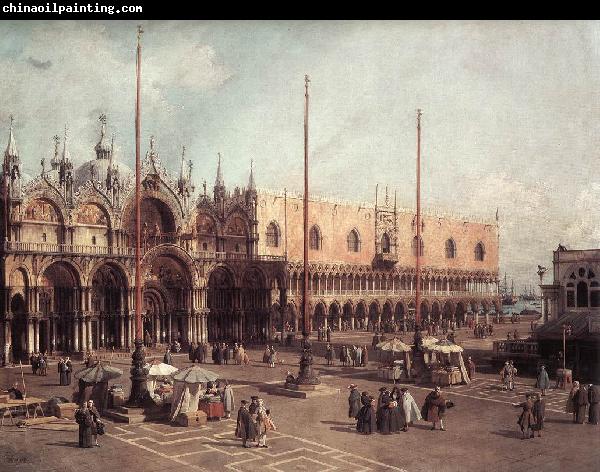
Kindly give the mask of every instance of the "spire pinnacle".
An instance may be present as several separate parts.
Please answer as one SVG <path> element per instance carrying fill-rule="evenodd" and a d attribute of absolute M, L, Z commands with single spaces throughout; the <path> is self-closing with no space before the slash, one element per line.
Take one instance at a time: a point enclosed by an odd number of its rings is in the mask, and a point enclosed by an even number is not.
<path fill-rule="evenodd" d="M 255 191 L 256 189 L 253 173 L 253 159 L 251 159 L 251 166 L 249 180 L 248 190 L 251 191 Z"/>
<path fill-rule="evenodd" d="M 186 149 L 185 146 L 182 146 L 181 162 L 180 171 L 180 178 L 183 179 L 184 179 L 185 173 L 184 175 L 185 163 L 185 153 Z"/>
<path fill-rule="evenodd" d="M 10 116 L 10 121 L 9 138 L 7 147 L 5 153 L 5 158 L 10 157 L 14 157 L 19 158 L 19 153 L 16 145 L 16 141 L 14 137 L 13 128 L 14 118 L 12 114 Z"/>
<path fill-rule="evenodd" d="M 218 163 L 216 179 L 215 183 L 215 187 L 224 187 L 224 182 L 222 174 L 221 165 L 221 154 L 222 153 L 218 152 Z"/>
<path fill-rule="evenodd" d="M 70 160 L 70 154 L 67 148 L 68 129 L 66 124 L 65 123 L 64 133 L 63 146 L 62 159 L 65 163 L 66 162 Z"/>

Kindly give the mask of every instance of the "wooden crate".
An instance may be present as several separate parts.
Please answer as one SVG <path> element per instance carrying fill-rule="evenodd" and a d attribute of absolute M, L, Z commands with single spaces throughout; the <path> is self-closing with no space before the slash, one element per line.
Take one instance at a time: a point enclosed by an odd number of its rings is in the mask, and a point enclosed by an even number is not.
<path fill-rule="evenodd" d="M 74 419 L 75 415 L 75 411 L 79 408 L 78 404 L 74 403 L 61 403 L 56 405 L 55 414 L 58 418 L 65 418 Z"/>
<path fill-rule="evenodd" d="M 177 423 L 182 426 L 189 427 L 200 427 L 206 425 L 207 421 L 207 416 L 205 412 L 201 411 L 197 411 L 195 412 L 190 412 L 179 414 L 177 418 Z"/>

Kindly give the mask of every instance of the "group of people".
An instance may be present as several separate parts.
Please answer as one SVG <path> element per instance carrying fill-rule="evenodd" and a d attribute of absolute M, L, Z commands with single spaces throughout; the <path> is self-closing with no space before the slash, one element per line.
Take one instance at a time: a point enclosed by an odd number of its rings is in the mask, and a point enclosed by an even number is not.
<path fill-rule="evenodd" d="M 323 326 L 319 326 L 317 329 L 317 339 L 319 342 L 324 341 L 328 342 L 326 343 L 331 343 L 332 329 L 330 325 L 326 328 Z"/>
<path fill-rule="evenodd" d="M 343 366 L 364 367 L 368 364 L 368 350 L 367 346 L 354 345 L 350 346 L 342 345 L 339 354 L 339 360 Z M 327 365 L 334 365 L 336 355 L 334 346 L 328 343 L 326 347 L 325 357 Z"/>
<path fill-rule="evenodd" d="M 228 365 L 230 361 L 238 365 L 248 365 L 250 361 L 247 353 L 242 343 L 233 343 L 217 342 L 210 344 L 206 342 L 196 344 L 193 342 L 189 344 L 188 354 L 189 360 L 193 363 L 207 363 L 210 358 L 214 364 L 223 365 Z"/>
<path fill-rule="evenodd" d="M 370 434 L 377 432 L 384 434 L 396 433 L 401 431 L 405 432 L 417 421 L 424 419 L 432 423 L 432 430 L 436 429 L 438 422 L 441 430 L 445 431 L 443 420 L 447 408 L 454 405 L 445 399 L 442 394 L 439 386 L 429 393 L 421 410 L 407 388 L 394 387 L 391 391 L 386 387 L 380 388 L 380 393 L 377 399 L 365 392 L 359 393 L 356 385 L 352 384 L 348 387 L 350 390 L 349 401 L 349 417 L 357 420 L 356 428 L 359 433 Z"/>
<path fill-rule="evenodd" d="M 514 390 L 514 380 L 517 375 L 518 371 L 514 365 L 512 360 L 506 361 L 504 365 L 500 371 L 500 375 L 502 383 L 502 389 L 512 391 Z"/>
<path fill-rule="evenodd" d="M 473 329 L 474 337 L 480 339 L 484 339 L 489 336 L 493 336 L 493 325 L 491 324 L 479 323 L 475 325 L 474 325 Z"/>
<path fill-rule="evenodd" d="M 47 376 L 47 367 L 48 365 L 47 356 L 45 353 L 41 353 L 36 351 L 32 353 L 29 359 L 30 360 L 30 364 L 32 368 L 33 375 Z"/>
<path fill-rule="evenodd" d="M 600 414 L 600 386 L 589 384 L 580 385 L 580 382 L 574 381 L 567 400 L 566 409 L 566 413 L 573 413 L 573 423 L 584 424 L 586 420 L 586 411 L 587 413 L 587 423 L 594 425 L 598 425 Z"/>
<path fill-rule="evenodd" d="M 512 334 L 509 330 L 509 332 L 507 332 L 507 340 L 511 340 L 511 339 L 515 340 L 519 340 L 520 339 L 520 335 L 517 329 L 516 328 Z"/>
<path fill-rule="evenodd" d="M 79 447 L 82 448 L 100 447 L 98 440 L 98 436 L 104 434 L 104 425 L 100 420 L 100 415 L 94 404 L 94 400 L 90 400 L 85 402 L 82 407 L 76 410 L 75 415 L 75 419 L 79 427 Z"/>
<path fill-rule="evenodd" d="M 535 431 L 539 432 L 537 437 L 541 437 L 541 433 L 544 425 L 545 411 L 545 400 L 543 394 L 535 392 L 537 393 L 527 393 L 525 402 L 513 404 L 514 407 L 521 408 L 522 410 L 517 422 L 520 427 L 522 434 L 522 439 L 534 438 Z"/>
<path fill-rule="evenodd" d="M 71 378 L 73 367 L 70 357 L 61 358 L 59 360 L 58 365 L 59 381 L 59 385 L 64 386 L 71 385 Z"/>
<path fill-rule="evenodd" d="M 271 416 L 270 410 L 265 405 L 263 399 L 252 395 L 250 405 L 246 400 L 242 400 L 238 413 L 235 437 L 242 439 L 244 449 L 252 447 L 248 442 L 255 442 L 255 447 L 268 448 L 267 441 L 267 435 L 268 431 L 277 430 Z"/>
<path fill-rule="evenodd" d="M 274 368 L 277 358 L 277 352 L 274 347 L 273 345 L 267 345 L 263 354 L 263 363 L 268 363 L 270 368 Z"/>

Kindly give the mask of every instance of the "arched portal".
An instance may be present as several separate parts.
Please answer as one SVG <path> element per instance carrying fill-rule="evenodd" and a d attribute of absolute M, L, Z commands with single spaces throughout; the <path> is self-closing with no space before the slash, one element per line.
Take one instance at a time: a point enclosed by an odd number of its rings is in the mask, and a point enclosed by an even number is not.
<path fill-rule="evenodd" d="M 50 344 L 60 351 L 75 352 L 80 351 L 80 324 L 75 315 L 81 308 L 81 288 L 79 276 L 75 268 L 67 262 L 62 261 L 52 263 L 43 271 L 40 283 L 40 292 L 45 293 L 47 302 L 50 306 L 50 312 L 53 317 Z"/>
<path fill-rule="evenodd" d="M 353 316 L 353 309 L 352 305 L 349 301 L 344 304 L 343 309 L 343 321 L 348 325 L 346 326 L 350 329 L 354 329 L 354 325 L 352 324 Z"/>
<path fill-rule="evenodd" d="M 91 311 L 94 315 L 90 327 L 92 344 L 91 348 L 95 349 L 99 347 L 118 348 L 131 347 L 127 341 L 131 339 L 129 331 L 132 328 L 125 323 L 124 316 L 127 310 L 127 290 L 128 286 L 127 279 L 121 268 L 115 264 L 106 263 L 97 268 L 93 274 L 91 282 Z"/>
<path fill-rule="evenodd" d="M 233 309 L 234 295 L 235 291 L 233 278 L 230 272 L 223 267 L 217 267 L 210 275 L 208 285 L 208 293 L 207 302 L 209 310 L 208 323 L 208 338 L 211 342 L 229 337 L 232 334 L 225 322 L 233 318 Z M 238 326 L 241 320 L 239 319 L 234 319 L 234 327 Z"/>
<path fill-rule="evenodd" d="M 362 301 L 357 304 L 355 314 L 355 323 L 360 323 L 360 327 L 363 329 L 366 329 L 367 321 L 367 312 L 365 304 L 363 301 Z"/>
<path fill-rule="evenodd" d="M 431 316 L 434 321 L 440 321 L 441 319 L 441 311 L 440 304 L 437 300 L 432 303 Z"/>
<path fill-rule="evenodd" d="M 144 309 L 142 313 L 145 318 L 144 340 L 146 344 L 178 341 L 183 344 L 190 341 L 197 329 L 191 316 L 192 310 L 192 276 L 188 267 L 178 256 L 167 253 L 161 253 L 147 262 L 148 267 L 144 289 Z"/>
<path fill-rule="evenodd" d="M 328 326 L 333 330 L 339 329 L 340 325 L 340 308 L 337 302 L 330 303 L 328 314 Z"/>
<path fill-rule="evenodd" d="M 28 341 L 27 330 L 26 305 L 23 297 L 19 292 L 12 297 L 10 304 L 10 307 L 12 315 L 11 328 L 11 336 L 12 356 L 13 362 L 26 361 L 28 352 L 27 339 Z"/>
<path fill-rule="evenodd" d="M 269 337 L 269 318 L 270 290 L 267 286 L 264 274 L 258 269 L 254 267 L 247 270 L 244 274 L 242 281 L 242 307 L 244 315 L 241 332 L 242 339 L 251 339 L 257 341 L 266 341 Z"/>
<path fill-rule="evenodd" d="M 372 330 L 379 329 L 379 308 L 376 302 L 372 302 L 369 307 L 369 322 L 373 328 L 374 329 Z"/>
<path fill-rule="evenodd" d="M 325 312 L 326 314 L 324 303 L 320 302 L 316 304 L 313 316 L 314 323 L 313 325 L 313 329 L 316 325 L 317 328 L 324 328 L 325 326 Z"/>
<path fill-rule="evenodd" d="M 456 321 L 460 323 L 461 325 L 464 324 L 466 311 L 465 304 L 461 301 L 456 304 L 455 317 Z"/>
<path fill-rule="evenodd" d="M 451 302 L 447 301 L 444 305 L 443 316 L 443 318 L 448 320 L 452 318 L 454 314 L 454 308 Z"/>

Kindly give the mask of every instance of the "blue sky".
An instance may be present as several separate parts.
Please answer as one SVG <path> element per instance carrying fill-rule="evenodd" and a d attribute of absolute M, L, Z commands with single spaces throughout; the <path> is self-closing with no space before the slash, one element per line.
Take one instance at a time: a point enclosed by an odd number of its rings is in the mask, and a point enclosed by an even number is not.
<path fill-rule="evenodd" d="M 599 140 L 600 23 L 588 22 L 262 22 L 144 22 L 142 135 L 145 149 L 152 133 L 164 164 L 177 172 L 182 144 L 193 161 L 198 190 L 203 179 L 214 181 L 217 151 L 222 153 L 225 182 L 229 186 L 246 184 L 250 162 L 253 158 L 258 186 L 301 190 L 303 143 L 303 74 L 311 75 L 311 191 L 357 201 L 373 201 L 375 183 L 397 189 L 401 204 L 414 206 L 415 109 L 423 108 L 423 204 L 491 218 L 499 206 L 501 239 L 501 271 L 514 276 L 517 286 L 536 282 L 536 264 L 551 265 L 551 251 L 561 242 L 571 248 L 600 247 L 600 183 L 597 178 Z M 1 22 L 0 65 L 2 69 L 0 123 L 7 129 L 10 113 L 15 115 L 17 140 L 27 174 L 39 174 L 41 157 L 51 157 L 52 137 L 68 126 L 73 159 L 82 163 L 92 158 L 99 128 L 97 118 L 102 111 L 108 116 L 108 133 L 114 134 L 120 161 L 133 166 L 136 22 Z"/>

